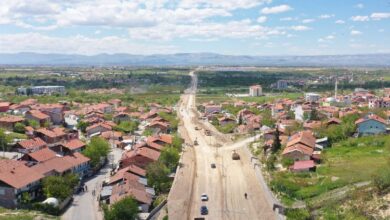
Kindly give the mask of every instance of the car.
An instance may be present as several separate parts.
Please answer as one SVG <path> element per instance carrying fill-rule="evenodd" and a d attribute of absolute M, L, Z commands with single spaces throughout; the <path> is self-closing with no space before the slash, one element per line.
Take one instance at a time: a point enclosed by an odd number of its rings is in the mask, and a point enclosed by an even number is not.
<path fill-rule="evenodd" d="M 212 169 L 216 168 L 216 164 L 214 163 L 212 163 L 211 166 L 211 168 L 214 168 Z"/>
<path fill-rule="evenodd" d="M 208 201 L 209 198 L 208 198 L 207 194 L 203 193 L 201 196 L 201 201 Z"/>
<path fill-rule="evenodd" d="M 200 211 L 202 216 L 203 215 L 207 215 L 208 213 L 208 208 L 205 206 L 201 206 Z"/>

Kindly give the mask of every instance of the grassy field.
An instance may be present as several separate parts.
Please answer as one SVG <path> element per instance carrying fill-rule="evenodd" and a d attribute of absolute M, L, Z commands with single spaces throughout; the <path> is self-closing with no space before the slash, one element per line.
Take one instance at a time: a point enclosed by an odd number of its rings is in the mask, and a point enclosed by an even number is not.
<path fill-rule="evenodd" d="M 244 97 L 239 99 L 241 99 L 248 102 L 254 102 L 261 103 L 272 102 L 278 99 L 289 98 L 287 99 L 295 100 L 301 97 L 303 97 L 303 94 L 301 93 L 273 93 L 266 96 L 254 97 Z"/>
<path fill-rule="evenodd" d="M 323 194 L 346 186 L 350 186 L 354 183 L 359 183 L 372 180 L 373 175 L 377 173 L 379 169 L 388 166 L 390 153 L 390 136 L 378 136 L 376 137 L 371 137 L 351 138 L 336 144 L 331 148 L 324 150 L 323 154 L 324 160 L 322 164 L 318 167 L 316 172 L 306 173 L 277 172 L 274 173 L 271 183 L 271 187 L 276 191 L 281 192 L 283 200 L 287 205 L 291 205 L 296 200 L 302 200 L 308 202 L 312 201 Z"/>
<path fill-rule="evenodd" d="M 0 207 L 0 220 L 33 220 L 37 219 L 54 220 L 59 220 L 60 218 L 58 217 L 40 213 L 41 212 L 22 210 L 11 210 L 3 208 Z"/>

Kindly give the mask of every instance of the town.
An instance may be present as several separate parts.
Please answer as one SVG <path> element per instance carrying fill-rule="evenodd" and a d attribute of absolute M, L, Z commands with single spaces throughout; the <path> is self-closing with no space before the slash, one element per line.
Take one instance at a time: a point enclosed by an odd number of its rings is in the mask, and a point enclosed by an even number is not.
<path fill-rule="evenodd" d="M 256 84 L 247 87 L 247 94 L 221 94 L 219 99 L 198 102 L 205 98 L 200 94 L 195 104 L 195 96 L 199 77 L 206 73 L 191 71 L 190 75 L 192 79 L 191 88 L 179 103 L 165 104 L 150 102 L 139 104 L 113 98 L 100 103 L 69 101 L 60 101 L 56 103 L 40 103 L 37 99 L 53 96 L 65 99 L 67 92 L 64 86 L 41 86 L 18 89 L 16 95 L 24 99 L 20 102 L 0 101 L 0 136 L 2 150 L 0 172 L 1 190 L 0 205 L 7 208 L 19 208 L 36 210 L 53 215 L 61 215 L 65 219 L 74 219 L 78 217 L 85 219 L 103 218 L 108 219 L 113 205 L 132 198 L 134 214 L 140 219 L 169 216 L 176 219 L 180 212 L 177 197 L 189 189 L 182 187 L 196 182 L 190 183 L 194 171 L 186 171 L 197 166 L 193 162 L 185 162 L 192 152 L 201 150 L 200 145 L 207 146 L 211 149 L 221 149 L 220 154 L 233 152 L 233 160 L 243 161 L 254 158 L 259 161 L 257 169 L 264 177 L 263 183 L 272 195 L 272 199 L 266 199 L 265 204 L 270 207 L 269 216 L 279 215 L 294 216 L 310 215 L 310 208 L 304 205 L 307 201 L 321 203 L 313 199 L 349 184 L 357 184 L 362 188 L 374 185 L 379 191 L 387 188 L 386 174 L 379 175 L 372 181 L 364 181 L 382 168 L 378 165 L 386 162 L 386 156 L 376 158 L 378 170 L 364 170 L 366 164 L 356 165 L 360 170 L 360 176 L 353 179 L 335 175 L 356 169 L 342 163 L 351 163 L 348 152 L 338 153 L 338 145 L 369 146 L 386 155 L 389 151 L 390 87 L 373 91 L 358 87 L 350 92 L 338 90 L 338 81 L 343 79 L 334 78 L 334 92 L 305 92 L 286 98 L 262 90 L 264 85 Z M 297 83 L 282 79 L 266 86 L 266 91 L 273 87 L 279 91 L 292 89 Z M 212 208 L 202 205 L 201 212 L 189 210 L 191 216 L 208 215 L 218 218 L 218 212 L 214 216 Z M 212 167 L 227 172 L 225 167 L 235 164 L 218 165 L 218 157 L 210 158 Z M 231 142 L 250 150 L 246 154 L 238 147 L 228 147 Z M 357 148 L 353 155 L 364 160 L 364 155 Z M 203 192 L 198 192 L 205 201 L 214 200 Z M 316 184 L 320 181 L 328 187 L 325 191 Z M 336 164 L 347 166 L 341 169 Z M 96 209 L 100 214 L 96 218 Z"/>

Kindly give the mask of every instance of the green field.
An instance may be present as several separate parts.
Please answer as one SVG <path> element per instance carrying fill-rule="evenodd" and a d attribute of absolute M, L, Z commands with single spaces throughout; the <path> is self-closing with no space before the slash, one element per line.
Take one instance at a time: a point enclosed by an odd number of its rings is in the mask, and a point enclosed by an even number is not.
<path fill-rule="evenodd" d="M 302 200 L 308 202 L 315 201 L 324 194 L 329 192 L 346 186 L 350 186 L 354 183 L 360 183 L 368 181 L 372 181 L 374 175 L 382 168 L 387 167 L 390 160 L 390 136 L 379 136 L 375 137 L 371 137 L 351 138 L 336 144 L 331 148 L 324 150 L 323 155 L 324 160 L 322 164 L 317 167 L 317 171 L 310 173 L 292 173 L 288 171 L 282 172 L 277 172 L 273 173 L 273 179 L 270 186 L 276 191 L 281 192 L 283 200 L 287 205 L 291 205 L 296 200 Z"/>

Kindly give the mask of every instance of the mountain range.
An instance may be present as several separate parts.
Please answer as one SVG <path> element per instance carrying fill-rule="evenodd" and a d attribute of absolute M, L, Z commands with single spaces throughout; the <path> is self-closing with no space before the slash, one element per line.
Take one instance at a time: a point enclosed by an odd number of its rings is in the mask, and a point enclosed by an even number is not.
<path fill-rule="evenodd" d="M 234 55 L 225 55 L 213 53 L 187 53 L 167 54 L 145 55 L 119 54 L 101 54 L 89 56 L 85 55 L 67 54 L 52 54 L 26 53 L 0 53 L 0 65 L 14 65 L 37 66 L 41 65 L 54 66 L 192 66 L 199 65 L 206 66 L 210 65 L 233 66 L 266 66 L 319 67 L 390 67 L 390 54 L 370 54 L 348 55 L 332 55 L 310 56 L 256 56 Z"/>

